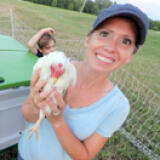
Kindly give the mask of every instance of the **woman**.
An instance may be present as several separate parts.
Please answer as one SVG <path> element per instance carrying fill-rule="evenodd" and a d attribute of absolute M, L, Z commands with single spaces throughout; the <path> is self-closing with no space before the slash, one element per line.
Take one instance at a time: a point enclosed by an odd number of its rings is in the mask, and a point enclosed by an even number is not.
<path fill-rule="evenodd" d="M 56 49 L 56 41 L 54 37 L 54 35 L 55 31 L 51 28 L 45 28 L 43 29 L 42 29 L 37 33 L 29 40 L 28 45 L 29 50 L 33 52 L 33 53 L 39 57 L 42 57 L 49 54 L 51 52 L 55 51 Z"/>
<path fill-rule="evenodd" d="M 126 119 L 129 113 L 130 107 L 127 99 L 120 90 L 117 85 L 114 85 L 109 79 L 109 75 L 114 71 L 122 66 L 122 65 L 130 62 L 140 45 L 144 43 L 147 34 L 148 26 L 148 19 L 146 15 L 136 7 L 129 4 L 123 5 L 115 5 L 101 11 L 94 24 L 85 41 L 86 52 L 86 56 L 84 60 L 80 62 L 73 62 L 77 70 L 77 81 L 74 88 L 69 88 L 64 99 L 56 92 L 55 97 L 57 99 L 58 105 L 56 106 L 51 100 L 47 98 L 50 93 L 45 93 L 42 98 L 39 93 L 45 84 L 45 82 L 39 81 L 39 73 L 31 80 L 31 93 L 21 109 L 26 120 L 30 122 L 35 122 L 38 118 L 39 112 L 39 108 L 43 108 L 47 103 L 55 113 L 58 108 L 62 112 L 57 116 L 49 115 L 46 113 L 46 119 L 41 123 L 38 142 L 34 136 L 28 141 L 26 141 L 27 134 L 24 134 L 21 139 L 19 145 L 19 153 L 24 160 L 45 160 L 43 159 L 52 160 L 92 160 L 116 130 L 118 130 Z"/>

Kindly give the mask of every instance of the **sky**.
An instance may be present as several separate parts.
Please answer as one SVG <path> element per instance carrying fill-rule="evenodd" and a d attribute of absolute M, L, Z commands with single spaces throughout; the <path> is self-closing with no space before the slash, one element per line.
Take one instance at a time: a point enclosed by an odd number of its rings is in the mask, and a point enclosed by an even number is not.
<path fill-rule="evenodd" d="M 116 2 L 115 1 L 119 4 L 128 3 L 130 3 L 138 7 L 147 14 L 147 16 L 153 20 L 157 20 L 160 21 L 160 0 L 111 0 L 112 2 Z"/>

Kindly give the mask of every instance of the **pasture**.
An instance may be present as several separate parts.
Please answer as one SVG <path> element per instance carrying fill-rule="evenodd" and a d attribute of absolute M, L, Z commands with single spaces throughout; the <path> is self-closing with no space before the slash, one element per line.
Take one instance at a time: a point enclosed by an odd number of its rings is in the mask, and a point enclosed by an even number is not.
<path fill-rule="evenodd" d="M 135 146 L 136 140 L 131 141 L 131 139 L 127 138 L 127 133 L 124 137 L 124 130 L 116 132 L 112 138 L 108 142 L 94 160 L 149 160 L 152 158 L 144 153 L 151 149 L 153 155 L 160 157 L 159 143 L 160 141 L 160 121 L 159 123 L 160 117 L 160 32 L 150 30 L 145 44 L 135 56 L 131 64 L 124 66 L 123 69 L 118 71 L 110 77 L 112 80 L 119 85 L 129 99 L 131 104 L 131 113 L 123 127 L 123 130 L 125 127 L 125 132 L 130 133 L 130 138 L 133 134 L 148 150 L 144 150 L 140 145 L 139 149 Z M 47 27 L 53 27 L 56 31 L 56 37 L 58 49 L 66 52 L 68 56 L 78 59 L 82 59 L 85 54 L 85 49 L 83 45 L 85 37 L 90 29 L 92 24 L 96 17 L 97 16 L 72 11 L 40 5 L 19 0 L 0 0 L 0 16 L 7 15 L 5 19 L 8 22 L 1 23 L 2 19 L 0 18 L 0 34 L 13 35 L 11 27 L 14 27 L 14 37 L 25 45 L 32 35 L 42 28 Z M 0 154 L 0 160 L 10 160 L 16 156 L 16 145 L 10 149 Z M 14 23 L 10 24 L 10 8 L 13 12 L 12 17 Z"/>

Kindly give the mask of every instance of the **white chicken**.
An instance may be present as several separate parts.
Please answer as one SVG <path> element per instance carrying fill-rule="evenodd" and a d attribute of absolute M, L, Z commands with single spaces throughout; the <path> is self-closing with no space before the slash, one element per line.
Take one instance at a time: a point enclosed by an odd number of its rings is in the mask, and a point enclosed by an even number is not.
<path fill-rule="evenodd" d="M 55 87 L 56 89 L 62 96 L 63 97 L 66 91 L 69 86 L 74 86 L 76 81 L 76 70 L 74 66 L 70 61 L 64 54 L 63 52 L 54 51 L 46 56 L 43 57 L 38 59 L 37 63 L 34 65 L 33 70 L 33 75 L 37 70 L 41 69 L 40 72 L 40 78 L 41 80 L 45 80 L 47 82 L 43 89 L 43 91 L 50 91 Z M 42 110 L 40 110 L 39 117 L 39 118 L 36 122 L 31 129 L 28 130 L 29 134 L 28 139 L 35 133 L 36 134 L 36 138 L 38 139 L 39 131 L 40 124 L 42 120 L 43 120 L 45 116 Z M 45 108 L 48 113 L 52 115 L 51 110 L 48 105 Z M 56 103 L 56 101 L 54 97 L 54 94 L 51 95 L 51 96 L 54 102 Z M 59 112 L 55 112 L 57 113 L 54 113 L 55 116 L 59 114 Z"/>

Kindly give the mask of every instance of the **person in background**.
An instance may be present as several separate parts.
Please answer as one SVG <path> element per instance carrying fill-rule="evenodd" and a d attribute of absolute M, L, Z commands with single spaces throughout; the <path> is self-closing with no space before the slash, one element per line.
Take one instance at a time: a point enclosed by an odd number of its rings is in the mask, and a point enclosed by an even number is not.
<path fill-rule="evenodd" d="M 54 29 L 50 28 L 46 28 L 42 29 L 37 33 L 29 40 L 28 45 L 29 50 L 33 52 L 33 53 L 39 57 L 41 57 L 47 55 L 47 54 L 56 50 L 56 41 L 54 37 L 55 32 Z"/>
<path fill-rule="evenodd" d="M 72 88 L 68 89 L 64 99 L 53 89 L 57 104 L 55 104 L 52 99 L 48 99 L 50 93 L 43 93 L 42 88 L 46 85 L 44 81 L 39 80 L 39 72 L 35 75 L 31 81 L 31 91 L 29 96 L 22 107 L 22 112 L 25 119 L 31 123 L 35 122 L 38 119 L 40 107 L 43 111 L 44 106 L 49 105 L 53 113 L 60 109 L 60 115 L 46 114 L 46 118 L 42 123 L 39 130 L 39 138 L 37 142 L 35 135 L 30 140 L 26 141 L 27 133 L 23 134 L 19 142 L 18 149 L 20 158 L 26 160 L 90 160 L 94 158 L 108 140 L 122 125 L 126 119 L 130 111 L 130 106 L 127 98 L 119 88 L 117 84 L 113 83 L 109 78 L 110 74 L 124 65 L 130 63 L 139 47 L 144 44 L 147 34 L 149 25 L 147 16 L 138 8 L 130 4 L 117 4 L 102 10 L 99 14 L 85 40 L 86 56 L 82 61 L 72 61 L 77 71 L 77 78 L 76 85 Z M 32 125 L 30 123 L 29 129 Z"/>

